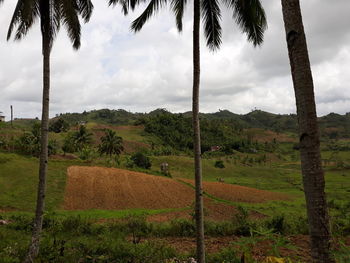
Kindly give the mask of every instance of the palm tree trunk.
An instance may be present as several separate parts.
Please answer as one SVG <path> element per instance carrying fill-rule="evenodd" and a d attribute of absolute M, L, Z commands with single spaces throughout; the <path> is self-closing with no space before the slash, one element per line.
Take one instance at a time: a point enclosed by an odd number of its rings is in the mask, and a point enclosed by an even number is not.
<path fill-rule="evenodd" d="M 320 144 L 315 102 L 313 82 L 306 41 L 303 25 L 300 7 L 299 0 L 282 0 L 282 7 L 290 62 L 296 101 L 299 128 L 300 144 L 301 166 L 305 196 L 306 200 L 309 229 L 311 240 L 311 249 L 313 261 L 319 263 L 329 263 L 334 262 L 330 254 L 330 243 L 331 237 L 325 191 L 325 183 L 320 154 Z"/>
<path fill-rule="evenodd" d="M 197 259 L 198 263 L 205 263 L 204 229 L 203 208 L 203 200 L 202 179 L 201 156 L 200 130 L 199 115 L 199 98 L 200 76 L 200 0 L 194 0 L 194 10 L 193 33 L 193 91 L 192 106 L 194 138 L 194 150 L 195 172 L 195 211 L 196 227 Z"/>
<path fill-rule="evenodd" d="M 43 52 L 43 91 L 42 108 L 41 131 L 41 146 L 39 170 L 39 178 L 36 209 L 35 217 L 32 235 L 31 243 L 29 247 L 28 253 L 23 263 L 31 263 L 39 253 L 40 236 L 42 231 L 43 218 L 43 214 L 45 205 L 46 181 L 47 170 L 48 162 L 48 141 L 49 107 L 50 78 L 50 59 L 51 47 L 50 38 L 43 35 L 43 40 L 42 44 Z"/>

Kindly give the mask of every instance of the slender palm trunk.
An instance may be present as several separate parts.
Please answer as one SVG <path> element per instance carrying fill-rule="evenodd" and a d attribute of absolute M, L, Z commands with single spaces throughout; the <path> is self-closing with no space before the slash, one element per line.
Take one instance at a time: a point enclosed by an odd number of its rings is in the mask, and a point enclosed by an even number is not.
<path fill-rule="evenodd" d="M 46 181 L 47 170 L 48 162 L 48 141 L 49 107 L 50 76 L 50 54 L 51 50 L 50 45 L 50 41 L 49 37 L 43 35 L 42 47 L 43 51 L 43 91 L 42 108 L 41 131 L 41 150 L 40 154 L 39 175 L 36 210 L 31 242 L 27 255 L 23 263 L 31 263 L 39 253 L 40 236 L 42 231 L 43 218 L 43 214 L 45 205 Z"/>
<path fill-rule="evenodd" d="M 334 262 L 330 254 L 330 241 L 331 237 L 325 191 L 324 193 L 325 186 L 324 173 L 322 167 L 320 153 L 320 144 L 315 102 L 313 82 L 306 41 L 303 25 L 300 7 L 299 0 L 282 0 L 282 7 L 290 62 L 296 100 L 297 111 L 299 127 L 300 145 L 301 165 L 304 189 L 306 201 L 310 235 L 311 239 L 311 249 L 313 261 L 319 263 L 329 263 Z"/>
<path fill-rule="evenodd" d="M 193 119 L 194 141 L 194 150 L 195 172 L 195 215 L 196 223 L 197 259 L 198 263 L 205 263 L 204 229 L 203 208 L 203 200 L 202 179 L 201 156 L 200 130 L 199 115 L 199 98 L 200 76 L 200 0 L 194 0 L 193 42 L 193 88 L 192 109 Z"/>

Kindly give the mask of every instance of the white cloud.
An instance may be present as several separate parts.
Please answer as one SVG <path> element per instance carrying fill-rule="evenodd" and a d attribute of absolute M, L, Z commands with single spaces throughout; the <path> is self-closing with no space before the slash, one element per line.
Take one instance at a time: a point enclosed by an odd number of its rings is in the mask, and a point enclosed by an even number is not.
<path fill-rule="evenodd" d="M 60 112 L 76 112 L 107 107 L 116 109 L 121 108 L 132 111 L 149 111 L 159 107 L 179 112 L 191 110 L 192 78 L 192 7 L 188 6 L 184 21 L 184 31 L 178 35 L 175 25 L 175 20 L 168 7 L 162 10 L 146 24 L 141 32 L 135 34 L 130 31 L 130 22 L 142 11 L 142 7 L 129 17 L 122 15 L 119 7 L 109 8 L 105 1 L 94 1 L 95 9 L 90 23 L 83 25 L 82 44 L 80 51 L 73 51 L 64 28 L 60 31 L 53 48 L 51 63 L 51 116 Z M 223 12 L 222 24 L 224 31 L 222 48 L 214 53 L 207 50 L 203 37 L 201 44 L 201 112 L 212 112 L 221 109 L 228 109 L 237 113 L 246 113 L 255 107 L 275 113 L 288 113 L 295 112 L 294 96 L 290 74 L 280 2 L 263 0 L 268 17 L 269 27 L 262 47 L 254 49 L 240 32 L 227 11 Z M 349 0 L 339 0 L 335 3 L 321 0 L 302 1 L 304 23 L 309 46 L 310 58 L 313 68 L 318 113 L 322 115 L 331 112 L 346 113 L 349 109 L 349 84 L 350 52 L 349 48 L 350 30 L 347 15 L 350 5 Z M 42 72 L 41 39 L 38 25 L 29 32 L 27 37 L 20 42 L 6 42 L 6 30 L 16 1 L 5 1 L 0 8 L 0 109 L 8 115 L 9 105 L 13 104 L 17 117 L 40 117 L 41 107 Z"/>

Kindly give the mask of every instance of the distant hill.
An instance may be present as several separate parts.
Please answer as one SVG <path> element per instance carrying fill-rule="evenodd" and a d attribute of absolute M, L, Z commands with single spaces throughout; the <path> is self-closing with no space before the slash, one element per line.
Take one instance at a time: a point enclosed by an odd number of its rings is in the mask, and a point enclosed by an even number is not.
<path fill-rule="evenodd" d="M 297 132 L 297 118 L 296 114 L 275 114 L 259 110 L 255 110 L 247 114 L 236 114 L 226 110 L 219 110 L 218 112 L 212 113 L 201 113 L 200 115 L 201 119 L 214 120 L 221 120 L 232 121 L 233 123 L 241 128 L 258 128 L 272 130 L 276 132 Z M 122 125 L 132 125 L 143 124 L 145 118 L 153 117 L 165 113 L 171 113 L 165 109 L 157 109 L 147 113 L 134 113 L 120 109 L 117 110 L 103 109 L 80 113 L 66 113 L 56 116 L 64 119 L 72 125 L 76 124 L 82 121 L 87 122 L 94 122 L 103 124 Z M 334 138 L 339 137 L 350 138 L 350 112 L 343 115 L 332 113 L 319 118 L 319 122 L 321 133 Z M 182 115 L 185 117 L 190 117 L 192 112 L 185 112 L 183 113 L 173 113 L 176 115 Z"/>

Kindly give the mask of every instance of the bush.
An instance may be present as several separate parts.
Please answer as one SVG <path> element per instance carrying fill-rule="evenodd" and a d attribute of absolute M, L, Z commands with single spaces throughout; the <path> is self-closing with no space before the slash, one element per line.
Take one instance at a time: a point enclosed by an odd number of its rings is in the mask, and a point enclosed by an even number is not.
<path fill-rule="evenodd" d="M 214 165 L 216 168 L 225 168 L 225 166 L 222 160 L 217 160 Z"/>
<path fill-rule="evenodd" d="M 131 159 L 135 165 L 141 168 L 149 169 L 151 167 L 151 163 L 150 160 L 147 156 L 140 152 L 137 152 L 131 156 Z"/>
<path fill-rule="evenodd" d="M 272 230 L 274 234 L 275 233 L 284 234 L 285 232 L 285 219 L 283 215 L 277 215 L 279 216 L 274 216 L 271 220 L 267 222 L 267 228 Z"/>
<path fill-rule="evenodd" d="M 49 131 L 57 133 L 64 132 L 68 131 L 70 127 L 69 128 L 69 123 L 64 120 L 65 119 L 59 118 L 58 119 L 51 121 L 49 125 Z"/>
<path fill-rule="evenodd" d="M 87 161 L 91 161 L 98 156 L 98 155 L 95 149 L 89 146 L 84 146 L 78 153 L 78 155 L 81 160 Z"/>

